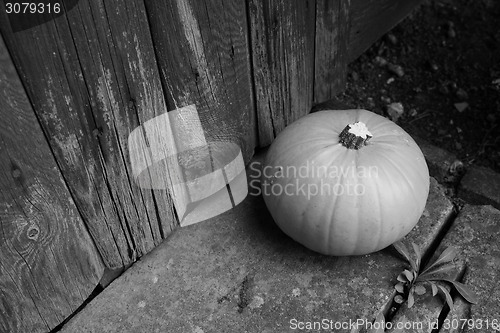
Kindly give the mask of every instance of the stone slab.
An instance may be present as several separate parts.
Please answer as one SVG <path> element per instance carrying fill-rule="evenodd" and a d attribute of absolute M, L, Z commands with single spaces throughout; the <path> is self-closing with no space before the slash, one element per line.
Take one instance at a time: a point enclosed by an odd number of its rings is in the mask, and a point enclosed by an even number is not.
<path fill-rule="evenodd" d="M 479 303 L 471 305 L 462 301 L 456 302 L 455 308 L 448 314 L 447 319 L 444 323 L 449 323 L 448 327 L 443 327 L 442 332 L 500 332 L 500 290 L 498 282 L 500 278 L 500 211 L 491 206 L 476 206 L 466 205 L 459 214 L 443 241 L 444 246 L 452 244 L 460 250 L 460 257 L 465 260 L 466 268 L 462 281 L 472 289 L 478 297 Z M 453 327 L 459 325 L 458 329 Z"/>
<path fill-rule="evenodd" d="M 348 324 L 360 320 L 370 321 L 380 312 L 386 312 L 394 294 L 395 277 L 405 268 L 405 263 L 391 247 L 369 255 L 354 257 L 329 257 L 312 252 L 284 235 L 274 223 L 265 206 L 261 196 L 256 196 L 255 189 L 249 188 L 250 195 L 237 207 L 215 218 L 177 230 L 162 244 L 135 264 L 109 286 L 63 327 L 62 332 L 196 332 L 288 332 L 316 323 L 333 326 L 335 332 L 351 332 L 353 327 Z M 415 242 L 425 249 L 429 247 L 453 214 L 453 206 L 444 194 L 444 189 L 431 178 L 431 191 L 426 209 L 416 228 L 407 237 L 406 241 Z M 255 180 L 258 168 L 251 164 L 248 171 L 249 181 Z"/>
<path fill-rule="evenodd" d="M 461 198 L 471 204 L 486 205 L 491 205 L 500 210 L 500 175 L 489 168 L 475 166 L 469 169 L 461 181 L 458 193 Z"/>

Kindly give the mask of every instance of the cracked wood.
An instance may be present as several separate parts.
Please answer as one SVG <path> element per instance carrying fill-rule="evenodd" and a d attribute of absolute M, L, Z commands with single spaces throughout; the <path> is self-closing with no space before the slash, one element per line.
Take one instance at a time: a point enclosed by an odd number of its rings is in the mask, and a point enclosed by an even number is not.
<path fill-rule="evenodd" d="M 311 108 L 313 99 L 315 20 L 316 11 L 315 2 L 310 0 L 297 2 L 284 0 L 278 1 L 264 1 L 250 0 L 248 6 L 250 22 L 251 42 L 251 51 L 256 100 L 258 130 L 259 134 L 259 146 L 268 146 L 277 134 L 296 119 L 308 113 Z"/>
<path fill-rule="evenodd" d="M 96 286 L 103 272 L 103 265 L 99 254 L 73 201 L 27 97 L 1 37 L 0 38 L 0 136 L 0 315 L 0 332 L 46 332 L 52 329 L 79 307 Z"/>
<path fill-rule="evenodd" d="M 37 115 L 41 122 L 72 195 L 108 267 L 115 268 L 129 264 L 158 245 L 177 225 L 171 201 L 166 191 L 155 191 L 139 188 L 131 178 L 130 161 L 127 148 L 127 139 L 130 132 L 142 123 L 166 111 L 165 104 L 143 2 L 118 0 L 108 1 L 88 1 L 82 0 L 68 13 L 42 25 L 13 34 L 4 13 L 1 17 L 1 29 Z"/>
<path fill-rule="evenodd" d="M 207 142 L 219 141 L 237 143 L 241 148 L 245 162 L 248 162 L 253 154 L 256 138 L 255 116 L 251 80 L 246 10 L 244 2 L 227 2 L 219 0 L 207 1 L 146 1 L 146 6 L 163 85 L 169 110 L 178 109 L 195 103 Z"/>

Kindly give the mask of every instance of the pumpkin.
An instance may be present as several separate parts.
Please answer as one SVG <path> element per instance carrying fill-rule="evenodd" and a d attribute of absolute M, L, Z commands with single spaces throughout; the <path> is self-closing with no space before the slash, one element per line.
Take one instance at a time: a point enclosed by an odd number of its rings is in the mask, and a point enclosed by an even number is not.
<path fill-rule="evenodd" d="M 310 114 L 299 119 L 287 127 L 278 135 L 269 148 L 261 172 L 261 190 L 265 203 L 275 222 L 287 235 L 312 250 L 325 254 L 339 256 L 368 254 L 382 249 L 404 237 L 415 227 L 425 207 L 429 191 L 429 171 L 422 152 L 411 136 L 393 122 L 370 111 L 358 110 L 328 110 Z"/>

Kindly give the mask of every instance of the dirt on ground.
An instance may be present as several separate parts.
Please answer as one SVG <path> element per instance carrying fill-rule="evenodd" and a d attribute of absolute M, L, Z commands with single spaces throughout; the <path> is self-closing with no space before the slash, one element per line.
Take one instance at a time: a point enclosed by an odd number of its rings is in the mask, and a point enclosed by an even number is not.
<path fill-rule="evenodd" d="M 407 131 L 453 153 L 467 166 L 472 164 L 486 166 L 500 173 L 500 0 L 427 0 L 391 31 L 377 42 L 359 58 L 349 66 L 347 88 L 338 98 L 341 103 L 355 107 L 368 109 L 391 118 Z"/>

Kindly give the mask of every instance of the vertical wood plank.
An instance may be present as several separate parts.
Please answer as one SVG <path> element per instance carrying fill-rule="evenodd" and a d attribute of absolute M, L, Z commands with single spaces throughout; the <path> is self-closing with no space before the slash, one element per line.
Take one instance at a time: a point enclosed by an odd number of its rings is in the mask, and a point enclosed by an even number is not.
<path fill-rule="evenodd" d="M 0 122 L 0 332 L 46 332 L 52 329 L 80 306 L 99 282 L 104 267 L 99 254 L 89 234 L 73 201 L 27 97 L 1 37 L 0 38 Z"/>
<path fill-rule="evenodd" d="M 300 1 L 274 0 L 265 1 L 255 0 L 249 0 L 249 8 L 251 40 L 251 48 L 256 99 L 257 117 L 259 136 L 259 146 L 269 145 L 273 139 L 284 127 L 300 117 L 308 113 L 311 108 L 313 99 L 313 88 L 315 41 L 315 21 L 316 9 L 314 0 Z"/>
<path fill-rule="evenodd" d="M 350 27 L 350 0 L 316 0 L 316 23 L 315 56 L 314 99 L 314 103 L 320 103 L 333 98 L 337 94 L 345 88 L 347 65 L 348 47 Z"/>
<path fill-rule="evenodd" d="M 42 25 L 13 34 L 4 13 L 0 17 L 0 27 L 31 100 L 76 203 L 108 267 L 115 268 L 129 264 L 161 242 L 177 225 L 171 201 L 166 191 L 156 191 L 141 188 L 132 180 L 127 145 L 128 135 L 142 123 L 167 111 L 164 100 L 143 1 L 107 0 L 92 1 L 80 0 L 77 5 L 64 15 Z"/>
<path fill-rule="evenodd" d="M 201 0 L 189 0 L 161 1 L 145 0 L 146 6 L 162 80 L 169 110 L 177 109 L 195 104 L 207 142 L 220 141 L 238 144 L 241 148 L 245 162 L 249 161 L 256 143 L 255 115 L 250 70 L 248 29 L 245 1 Z"/>

